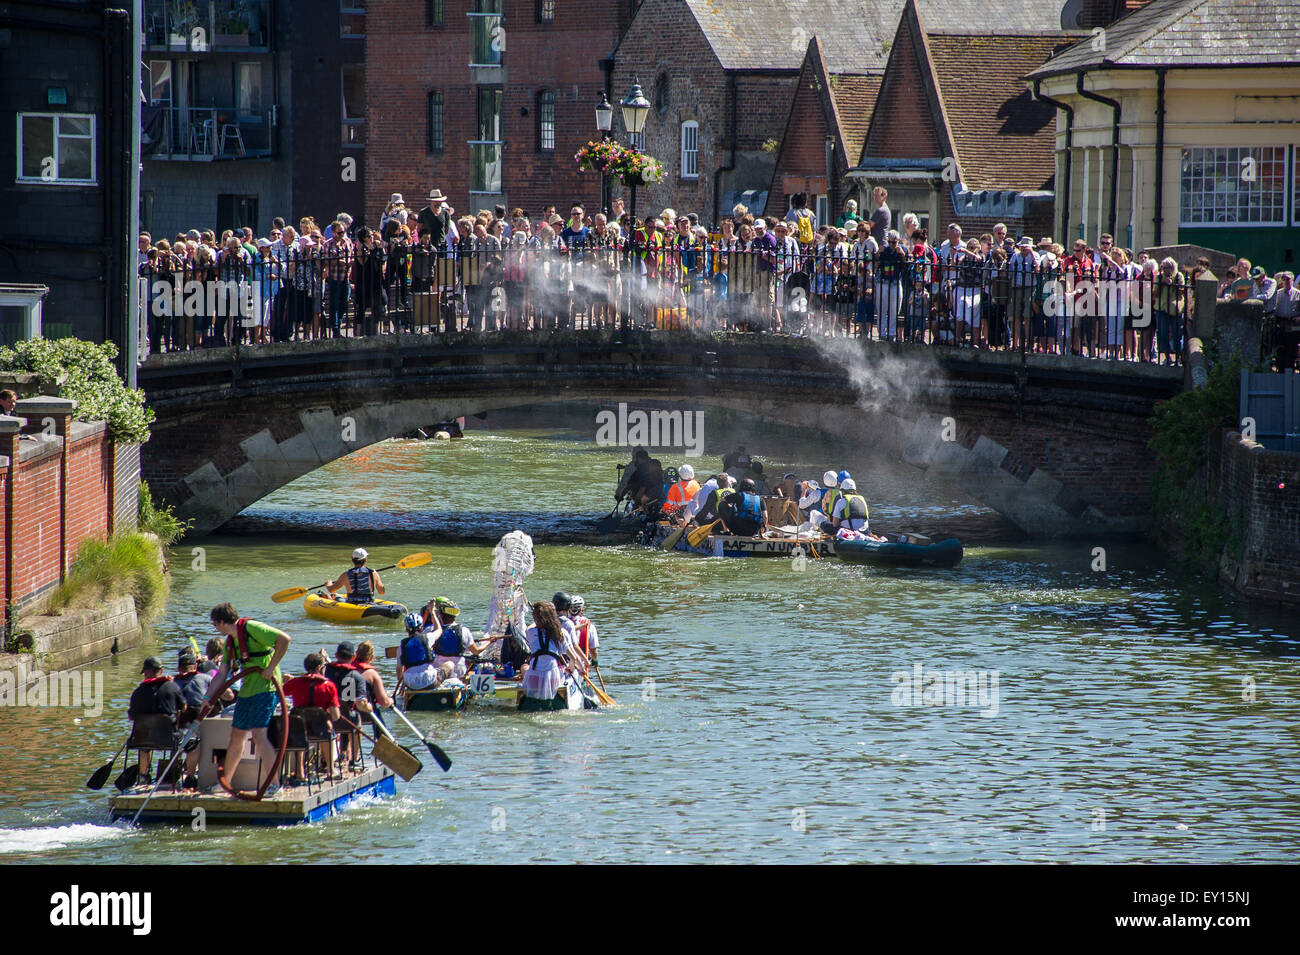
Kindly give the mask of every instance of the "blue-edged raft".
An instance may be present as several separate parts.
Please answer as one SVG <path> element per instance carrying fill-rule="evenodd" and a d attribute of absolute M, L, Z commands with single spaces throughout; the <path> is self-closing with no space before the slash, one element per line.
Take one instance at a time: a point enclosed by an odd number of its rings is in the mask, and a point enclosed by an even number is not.
<path fill-rule="evenodd" d="M 919 566 L 954 567 L 962 560 L 964 550 L 959 538 L 950 538 L 932 543 L 923 538 L 916 539 L 915 536 L 903 535 L 883 542 L 867 540 L 836 540 L 834 553 L 842 562 L 860 564 L 875 564 L 901 566 Z"/>
<path fill-rule="evenodd" d="M 246 824 L 279 826 L 320 821 L 345 810 L 350 803 L 359 798 L 392 796 L 395 792 L 395 778 L 391 770 L 381 764 L 374 767 L 324 781 L 324 786 L 286 786 L 274 796 L 255 802 L 237 799 L 222 792 L 211 794 L 189 791 L 173 793 L 161 789 L 149 802 L 140 818 L 141 823 L 189 824 L 201 814 L 207 823 Z M 138 791 L 112 797 L 110 803 L 111 819 L 133 819 L 148 795 L 148 789 L 143 787 Z"/>

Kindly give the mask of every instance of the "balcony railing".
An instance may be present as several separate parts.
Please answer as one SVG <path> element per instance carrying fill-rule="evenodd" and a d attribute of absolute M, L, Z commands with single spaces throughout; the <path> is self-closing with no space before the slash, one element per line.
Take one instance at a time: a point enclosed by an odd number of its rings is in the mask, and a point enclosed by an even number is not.
<path fill-rule="evenodd" d="M 176 160 L 205 161 L 268 157 L 274 154 L 272 128 L 275 120 L 275 107 L 255 112 L 244 112 L 231 107 L 187 108 L 153 106 L 143 107 L 145 152 L 155 158 Z"/>
<path fill-rule="evenodd" d="M 504 143 L 499 141 L 471 141 L 469 145 L 471 150 L 471 172 L 470 193 L 500 194 L 502 190 L 502 158 Z"/>
<path fill-rule="evenodd" d="M 145 0 L 143 25 L 144 45 L 148 51 L 163 50 L 181 52 L 219 52 L 243 50 L 270 50 L 272 37 L 270 0 Z"/>

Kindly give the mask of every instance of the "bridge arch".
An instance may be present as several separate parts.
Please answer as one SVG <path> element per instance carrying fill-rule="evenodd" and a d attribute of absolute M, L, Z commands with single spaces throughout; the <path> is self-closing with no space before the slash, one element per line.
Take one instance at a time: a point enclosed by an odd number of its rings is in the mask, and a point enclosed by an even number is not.
<path fill-rule="evenodd" d="M 1136 531 L 1144 522 L 1149 465 L 1146 419 L 1155 400 L 1179 386 L 1171 374 L 1116 377 L 1057 358 L 1032 365 L 1018 356 L 935 355 L 935 349 L 851 342 L 844 363 L 809 342 L 767 339 L 616 342 L 550 334 L 522 333 L 487 345 L 471 336 L 408 336 L 377 348 L 372 340 L 345 343 L 295 343 L 230 354 L 160 356 L 142 369 L 141 382 L 157 415 L 153 439 L 144 447 L 144 472 L 152 487 L 202 534 L 214 530 L 262 497 L 334 459 L 433 422 L 518 406 L 528 402 L 590 401 L 671 402 L 686 410 L 721 408 L 862 443 L 881 454 L 950 480 L 1033 536 L 1065 536 Z"/>

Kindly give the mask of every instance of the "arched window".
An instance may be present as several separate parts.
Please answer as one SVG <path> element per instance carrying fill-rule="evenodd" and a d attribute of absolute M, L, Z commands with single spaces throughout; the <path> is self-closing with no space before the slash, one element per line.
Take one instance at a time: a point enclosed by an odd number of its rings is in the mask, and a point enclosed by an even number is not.
<path fill-rule="evenodd" d="M 687 179 L 698 179 L 698 150 L 699 134 L 698 123 L 694 120 L 683 122 L 681 128 L 681 177 Z"/>
<path fill-rule="evenodd" d="M 556 107 L 555 92 L 548 90 L 543 90 L 538 95 L 537 109 L 538 123 L 538 151 L 554 151 L 556 138 Z"/>

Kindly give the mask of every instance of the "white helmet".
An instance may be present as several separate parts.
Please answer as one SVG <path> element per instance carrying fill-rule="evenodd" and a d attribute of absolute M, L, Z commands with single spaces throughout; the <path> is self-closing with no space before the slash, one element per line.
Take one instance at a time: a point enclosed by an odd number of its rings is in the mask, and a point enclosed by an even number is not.
<path fill-rule="evenodd" d="M 679 469 L 679 476 L 684 480 L 690 481 L 694 479 L 694 470 L 692 466 L 688 464 L 683 464 Z"/>
<path fill-rule="evenodd" d="M 837 485 L 838 481 L 836 472 L 828 470 L 823 474 L 823 484 L 828 488 L 833 488 Z"/>
<path fill-rule="evenodd" d="M 847 491 L 856 491 L 856 484 L 854 480 L 850 478 L 843 481 L 841 485 L 841 489 Z"/>
<path fill-rule="evenodd" d="M 352 552 L 352 560 L 364 560 L 368 558 L 368 553 L 365 548 L 359 547 Z"/>

